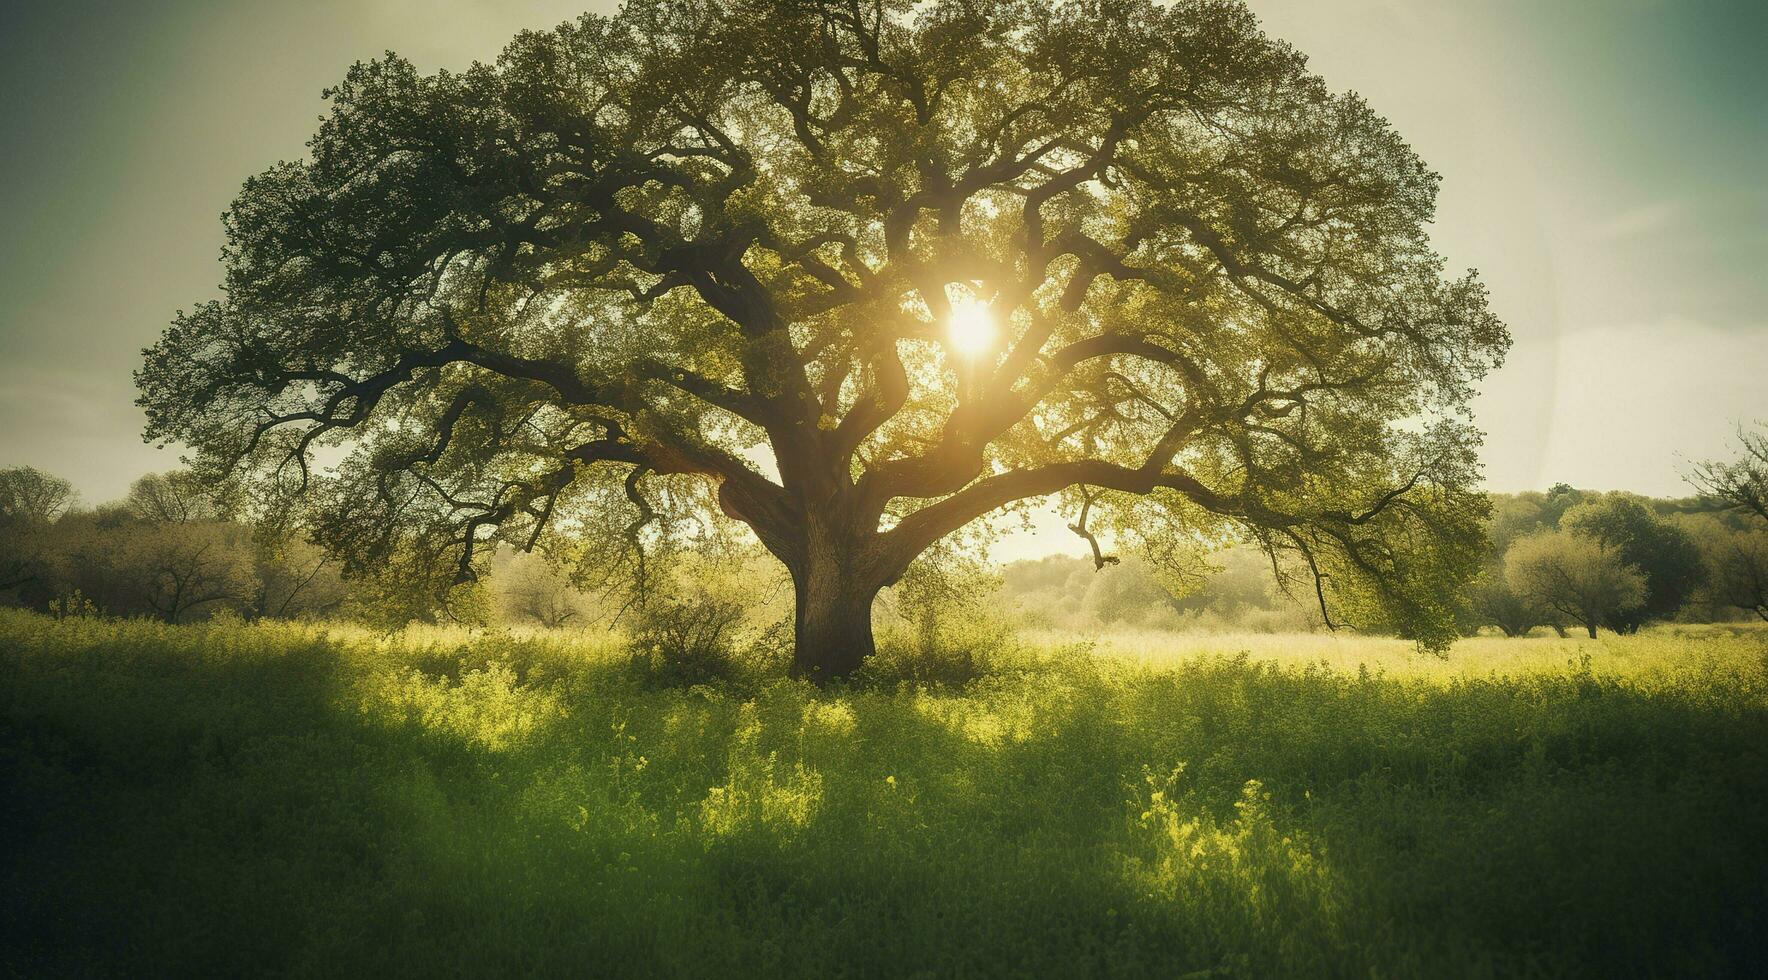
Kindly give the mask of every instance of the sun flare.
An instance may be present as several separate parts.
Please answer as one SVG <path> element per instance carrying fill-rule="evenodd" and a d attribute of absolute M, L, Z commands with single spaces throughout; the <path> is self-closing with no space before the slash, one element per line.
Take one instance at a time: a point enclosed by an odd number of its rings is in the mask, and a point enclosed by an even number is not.
<path fill-rule="evenodd" d="M 948 331 L 950 343 L 956 351 L 966 356 L 976 356 L 992 348 L 996 341 L 998 331 L 990 305 L 970 297 L 960 297 L 952 300 Z"/>

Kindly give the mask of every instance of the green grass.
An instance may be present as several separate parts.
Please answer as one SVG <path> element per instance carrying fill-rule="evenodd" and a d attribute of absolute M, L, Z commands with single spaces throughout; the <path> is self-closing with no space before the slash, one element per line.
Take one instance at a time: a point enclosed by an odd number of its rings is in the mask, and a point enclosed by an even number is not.
<path fill-rule="evenodd" d="M 689 690 L 656 686 L 595 638 L 430 631 L 383 637 L 353 628 L 69 622 L 0 613 L 1 974 L 765 975 L 770 976 L 1196 976 L 1762 975 L 1768 957 L 1768 634 L 1712 630 L 1587 641 L 1469 641 L 1443 661 L 1412 657 L 1401 644 L 1304 638 L 1144 640 L 1142 658 L 1040 647 L 959 688 L 873 681 L 829 693 L 765 674 Z"/>

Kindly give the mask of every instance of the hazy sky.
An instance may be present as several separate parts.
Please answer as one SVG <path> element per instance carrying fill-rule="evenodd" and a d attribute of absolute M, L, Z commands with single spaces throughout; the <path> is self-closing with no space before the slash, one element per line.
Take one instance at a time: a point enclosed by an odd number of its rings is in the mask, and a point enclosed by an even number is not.
<path fill-rule="evenodd" d="M 1359 90 L 1444 177 L 1435 239 L 1454 267 L 1479 267 L 1517 341 L 1507 366 L 1485 385 L 1478 407 L 1492 489 L 1542 488 L 1554 482 L 1680 495 L 1683 460 L 1722 454 L 1735 420 L 1768 416 L 1768 58 L 1768 4 L 1758 0 L 1253 0 L 1271 33 L 1294 42 L 1334 88 Z M 129 372 L 175 310 L 215 296 L 221 232 L 218 216 L 246 176 L 301 152 L 323 108 L 319 93 L 352 62 L 394 48 L 428 70 L 492 58 L 518 28 L 552 26 L 588 6 L 583 0 L 13 0 L 0 4 L 0 216 L 0 465 L 30 464 L 72 478 L 89 504 L 117 497 L 139 473 L 176 465 L 175 453 L 142 446 Z M 1046 550 L 1044 534 L 1013 549 Z"/>

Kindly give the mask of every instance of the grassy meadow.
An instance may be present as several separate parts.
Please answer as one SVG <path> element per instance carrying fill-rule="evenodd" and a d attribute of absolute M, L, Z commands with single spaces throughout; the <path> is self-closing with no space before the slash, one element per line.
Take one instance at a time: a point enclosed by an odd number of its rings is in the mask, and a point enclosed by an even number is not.
<path fill-rule="evenodd" d="M 141 975 L 1074 976 L 1500 976 L 1764 975 L 1768 955 L 1768 632 L 1667 628 L 1629 637 L 1465 641 L 1440 661 L 1393 641 L 1321 636 L 1029 638 L 963 684 L 913 680 L 887 656 L 861 683 L 819 691 L 762 662 L 712 684 L 673 684 L 599 635 L 416 629 L 386 636 L 356 627 L 68 621 L 0 610 L 1 975 Z"/>

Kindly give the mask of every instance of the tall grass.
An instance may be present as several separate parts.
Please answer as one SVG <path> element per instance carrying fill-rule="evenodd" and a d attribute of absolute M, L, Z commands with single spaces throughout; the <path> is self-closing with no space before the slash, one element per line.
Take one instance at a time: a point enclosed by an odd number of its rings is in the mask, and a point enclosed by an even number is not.
<path fill-rule="evenodd" d="M 1661 633 L 1590 641 L 1475 641 L 1441 661 L 1377 641 L 1142 641 L 1133 656 L 1051 645 L 1000 658 L 962 687 L 893 679 L 886 671 L 847 689 L 822 691 L 758 669 L 710 686 L 666 687 L 610 643 L 568 635 L 418 630 L 387 636 L 349 627 L 65 621 L 0 614 L 0 752 L 6 857 L 0 876 L 0 971 L 27 975 L 194 974 L 974 976 L 1385 976 L 1762 974 L 1768 922 L 1768 633 Z"/>

